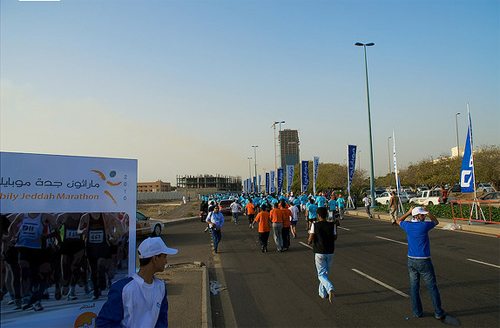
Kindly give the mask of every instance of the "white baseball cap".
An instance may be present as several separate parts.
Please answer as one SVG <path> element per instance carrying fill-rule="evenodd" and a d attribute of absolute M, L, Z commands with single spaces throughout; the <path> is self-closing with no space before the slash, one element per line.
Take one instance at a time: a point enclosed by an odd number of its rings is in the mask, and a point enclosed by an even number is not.
<path fill-rule="evenodd" d="M 139 259 L 150 258 L 156 255 L 165 254 L 172 255 L 177 254 L 178 251 L 179 250 L 167 247 L 166 245 L 160 237 L 150 237 L 146 239 L 139 245 L 138 249 Z"/>
<path fill-rule="evenodd" d="M 412 216 L 417 216 L 415 215 L 424 214 L 422 215 L 428 214 L 428 212 L 423 210 L 423 208 L 421 207 L 415 207 L 412 211 Z"/>

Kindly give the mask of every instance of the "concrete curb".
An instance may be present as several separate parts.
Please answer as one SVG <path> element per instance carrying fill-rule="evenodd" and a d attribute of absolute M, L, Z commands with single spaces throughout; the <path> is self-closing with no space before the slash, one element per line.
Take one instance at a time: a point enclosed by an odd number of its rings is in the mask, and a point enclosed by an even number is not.
<path fill-rule="evenodd" d="M 469 225 L 469 221 L 461 220 L 456 220 L 456 224 L 459 224 L 462 228 L 462 230 L 452 230 L 454 231 L 469 232 L 483 234 L 498 237 L 500 234 L 500 224 L 478 222 L 472 221 Z M 391 218 L 389 213 L 377 212 L 372 212 L 373 219 L 385 220 L 390 222 Z M 355 210 L 349 210 L 345 211 L 345 214 L 362 217 L 368 217 L 364 209 L 357 209 Z M 439 228 L 441 228 L 446 224 L 452 224 L 454 223 L 453 219 L 441 218 L 437 218 L 440 222 Z"/>

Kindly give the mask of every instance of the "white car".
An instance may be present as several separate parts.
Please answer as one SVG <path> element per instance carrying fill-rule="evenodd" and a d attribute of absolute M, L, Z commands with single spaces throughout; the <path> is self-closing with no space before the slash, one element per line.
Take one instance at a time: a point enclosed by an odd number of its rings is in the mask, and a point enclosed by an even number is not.
<path fill-rule="evenodd" d="M 436 205 L 441 203 L 441 190 L 442 189 L 438 188 L 437 189 L 429 190 L 424 190 L 417 193 L 416 197 L 411 198 L 409 202 L 421 205 Z M 448 203 L 451 199 L 452 200 L 456 198 L 448 196 Z"/>
<path fill-rule="evenodd" d="M 385 192 L 375 199 L 378 203 L 387 205 L 390 203 L 391 193 L 389 192 Z M 408 203 L 409 199 L 407 196 L 408 195 L 404 192 L 403 191 L 400 195 L 401 203 Z"/>
<path fill-rule="evenodd" d="M 478 192 L 488 193 L 489 192 L 495 192 L 494 188 L 489 184 L 487 183 L 479 183 L 477 189 Z"/>
<path fill-rule="evenodd" d="M 164 223 L 158 220 L 150 218 L 141 213 L 137 211 L 136 214 L 137 221 L 136 224 L 136 233 L 139 237 L 139 235 L 150 235 L 154 237 L 160 236 L 162 231 L 164 227 Z"/>

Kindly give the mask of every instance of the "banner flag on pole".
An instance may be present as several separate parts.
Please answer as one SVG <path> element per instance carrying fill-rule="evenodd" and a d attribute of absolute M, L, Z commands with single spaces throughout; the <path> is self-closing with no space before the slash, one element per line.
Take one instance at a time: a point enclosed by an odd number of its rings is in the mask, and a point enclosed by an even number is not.
<path fill-rule="evenodd" d="M 319 157 L 314 157 L 313 164 L 313 177 L 314 175 L 313 182 L 313 193 L 316 194 L 316 183 L 319 166 Z"/>
<path fill-rule="evenodd" d="M 470 112 L 468 106 L 468 129 L 463 158 L 462 162 L 460 178 L 461 192 L 464 193 L 468 193 L 475 192 L 475 181 L 473 159 L 473 152 L 472 154 L 473 147 L 472 126 Z"/>
<path fill-rule="evenodd" d="M 278 194 L 280 194 L 282 190 L 284 179 L 284 170 L 281 168 L 277 170 L 277 178 Z"/>
<path fill-rule="evenodd" d="M 293 183 L 294 171 L 294 165 L 288 165 L 286 166 L 287 170 L 287 192 L 290 193 L 292 184 Z"/>
<path fill-rule="evenodd" d="M 352 181 L 355 169 L 357 145 L 348 145 L 348 183 L 347 188 L 349 196 L 350 194 L 350 188 Z"/>
<path fill-rule="evenodd" d="M 309 173 L 308 166 L 309 162 L 307 161 L 302 161 L 301 166 L 301 172 L 302 176 L 301 178 L 302 192 L 306 192 L 308 190 L 309 182 Z"/>
<path fill-rule="evenodd" d="M 396 148 L 395 131 L 393 127 L 393 137 L 392 135 L 393 143 L 393 161 L 395 176 L 395 180 L 397 188 L 397 192 L 398 196 L 398 198 L 400 194 L 402 190 L 401 191 L 401 186 L 399 178 L 396 155 Z"/>
<path fill-rule="evenodd" d="M 270 181 L 269 181 L 270 179 L 269 172 L 266 172 L 265 177 L 265 193 L 268 194 L 269 194 Z"/>
<path fill-rule="evenodd" d="M 261 182 L 262 178 L 260 174 L 259 173 L 258 180 L 258 193 L 262 192 L 261 191 Z"/>
<path fill-rule="evenodd" d="M 270 192 L 273 193 L 275 192 L 275 182 L 274 184 L 275 178 L 275 171 L 270 171 Z"/>
<path fill-rule="evenodd" d="M 253 187 L 254 187 L 253 189 L 256 194 L 257 192 L 257 177 L 255 177 L 257 176 L 253 177 Z"/>

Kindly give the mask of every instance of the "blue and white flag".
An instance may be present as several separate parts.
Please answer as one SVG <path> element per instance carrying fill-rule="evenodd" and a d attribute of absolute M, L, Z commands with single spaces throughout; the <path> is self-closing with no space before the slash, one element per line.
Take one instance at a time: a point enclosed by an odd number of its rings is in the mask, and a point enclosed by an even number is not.
<path fill-rule="evenodd" d="M 262 192 L 261 191 L 261 176 L 259 173 L 258 180 L 258 193 Z"/>
<path fill-rule="evenodd" d="M 308 166 L 309 162 L 307 161 L 302 161 L 301 166 L 301 178 L 302 192 L 306 192 L 308 190 L 309 182 L 309 173 Z"/>
<path fill-rule="evenodd" d="M 314 178 L 313 181 L 313 193 L 316 194 L 316 183 L 319 166 L 319 157 L 314 157 L 313 164 L 313 174 Z"/>
<path fill-rule="evenodd" d="M 268 194 L 269 194 L 270 188 L 269 190 L 270 184 L 270 179 L 269 172 L 266 172 L 265 179 L 265 193 Z"/>
<path fill-rule="evenodd" d="M 270 171 L 270 192 L 273 193 L 275 192 L 275 182 L 274 184 L 275 178 L 275 171 Z"/>
<path fill-rule="evenodd" d="M 257 177 L 253 177 L 253 187 L 254 187 L 253 189 L 256 194 L 257 192 Z"/>
<path fill-rule="evenodd" d="M 294 165 L 288 165 L 286 166 L 287 170 L 287 192 L 290 193 L 292 184 L 293 183 L 294 171 Z"/>
<path fill-rule="evenodd" d="M 350 194 L 350 188 L 352 181 L 355 169 L 356 157 L 357 146 L 355 145 L 348 145 L 348 181 L 347 188 L 349 196 Z"/>
<path fill-rule="evenodd" d="M 464 152 L 461 169 L 461 180 L 460 178 L 461 192 L 464 193 L 470 193 L 475 191 L 474 165 L 473 164 L 473 155 L 472 151 L 473 147 L 472 126 L 470 112 L 468 108 L 468 129 Z"/>
<path fill-rule="evenodd" d="M 281 168 L 277 170 L 277 178 L 278 194 L 280 194 L 282 190 L 284 179 L 284 170 Z"/>

